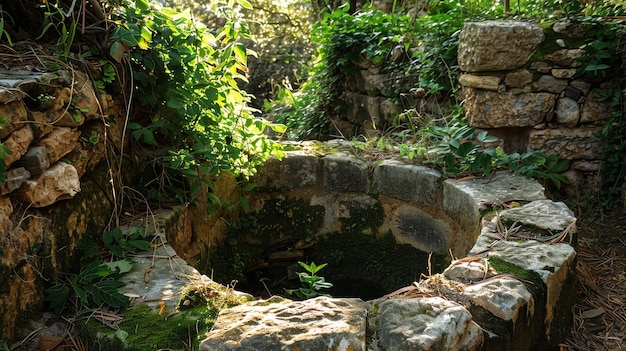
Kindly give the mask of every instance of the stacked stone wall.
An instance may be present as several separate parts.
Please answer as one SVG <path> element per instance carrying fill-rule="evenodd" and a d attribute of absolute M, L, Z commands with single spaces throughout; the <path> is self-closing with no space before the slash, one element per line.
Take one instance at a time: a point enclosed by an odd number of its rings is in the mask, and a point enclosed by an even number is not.
<path fill-rule="evenodd" d="M 105 158 L 108 145 L 120 148 L 124 114 L 110 95 L 100 93 L 86 73 L 74 71 L 60 71 L 53 73 L 25 70 L 2 70 L 0 75 L 0 136 L 5 153 L 6 179 L 0 183 L 0 278 L 3 283 L 0 289 L 0 311 L 4 312 L 0 318 L 0 340 L 11 340 L 24 319 L 36 317 L 35 311 L 41 310 L 46 287 L 63 273 L 72 272 L 76 257 L 72 257 L 83 234 L 100 234 L 109 220 L 112 207 L 111 199 L 110 174 L 97 168 Z"/>
<path fill-rule="evenodd" d="M 614 109 L 602 95 L 617 87 L 614 75 L 585 71 L 584 59 L 587 54 L 585 48 L 594 38 L 587 36 L 588 27 L 570 20 L 562 20 L 544 28 L 533 23 L 491 21 L 466 23 L 461 33 L 458 54 L 459 66 L 464 73 L 458 78 L 464 93 L 464 107 L 469 123 L 502 138 L 505 151 L 522 153 L 531 150 L 557 155 L 561 159 L 572 160 L 570 169 L 566 174 L 572 184 L 594 185 L 607 144 L 598 134 Z M 615 73 L 619 67 L 608 70 Z"/>

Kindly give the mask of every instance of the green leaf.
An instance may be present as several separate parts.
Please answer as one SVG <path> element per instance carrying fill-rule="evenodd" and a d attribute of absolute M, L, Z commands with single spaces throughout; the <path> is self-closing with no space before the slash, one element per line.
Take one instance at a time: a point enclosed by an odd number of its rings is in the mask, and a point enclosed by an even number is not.
<path fill-rule="evenodd" d="M 237 0 L 237 1 L 240 5 L 246 9 L 251 10 L 253 10 L 253 8 L 251 4 L 246 0 Z"/>
<path fill-rule="evenodd" d="M 115 272 L 121 274 L 128 273 L 132 268 L 133 263 L 134 262 L 129 259 L 123 259 L 125 260 L 121 260 L 104 263 L 102 265 L 106 266 L 111 272 Z"/>
<path fill-rule="evenodd" d="M 108 280 L 104 280 L 92 284 L 90 289 L 92 293 L 92 297 L 95 304 L 98 305 L 104 303 L 113 308 L 123 308 L 129 306 L 129 299 L 117 290 L 125 285 L 121 281 Z"/>
<path fill-rule="evenodd" d="M 46 289 L 46 296 L 44 299 L 44 301 L 50 302 L 50 305 L 54 311 L 57 316 L 60 316 L 62 311 L 65 307 L 65 302 L 70 296 L 70 290 L 68 286 L 60 284 L 58 284 Z"/>
<path fill-rule="evenodd" d="M 124 52 L 125 52 L 123 44 L 119 41 L 114 41 L 116 42 L 113 42 L 110 49 L 110 53 L 111 57 L 119 63 L 123 61 L 124 56 Z"/>

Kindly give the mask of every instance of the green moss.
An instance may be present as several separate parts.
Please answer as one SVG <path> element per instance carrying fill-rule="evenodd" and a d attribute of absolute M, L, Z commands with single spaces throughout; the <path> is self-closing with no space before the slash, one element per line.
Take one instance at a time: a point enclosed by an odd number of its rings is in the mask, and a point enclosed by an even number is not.
<path fill-rule="evenodd" d="M 124 319 L 119 325 L 121 332 L 108 329 L 98 322 L 91 320 L 79 325 L 82 336 L 88 340 L 95 340 L 100 350 L 122 350 L 137 351 L 163 349 L 183 349 L 191 341 L 194 349 L 198 349 L 200 341 L 204 339 L 206 334 L 212 327 L 216 319 L 218 310 L 201 306 L 180 312 L 168 318 L 166 314 L 160 315 L 147 305 L 143 304 L 129 309 L 123 313 Z"/>
<path fill-rule="evenodd" d="M 375 318 L 378 316 L 379 310 L 380 305 L 376 302 L 372 302 L 374 303 L 371 303 L 371 308 L 368 312 L 367 317 L 370 318 Z"/>
<path fill-rule="evenodd" d="M 520 279 L 530 281 L 540 281 L 541 279 L 539 275 L 535 271 L 525 269 L 519 266 L 494 256 L 488 258 L 489 265 L 499 273 L 510 274 Z"/>

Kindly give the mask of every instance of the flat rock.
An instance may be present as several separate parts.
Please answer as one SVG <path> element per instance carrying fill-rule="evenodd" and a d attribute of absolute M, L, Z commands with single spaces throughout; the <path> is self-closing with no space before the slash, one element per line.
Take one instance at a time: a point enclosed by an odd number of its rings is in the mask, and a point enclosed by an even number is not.
<path fill-rule="evenodd" d="M 501 220 L 508 223 L 515 222 L 541 229 L 545 229 L 555 231 L 562 231 L 569 227 L 576 219 L 573 212 L 569 209 L 565 203 L 561 202 L 554 202 L 550 200 L 537 200 L 523 206 L 504 210 L 499 213 Z M 576 231 L 574 226 L 573 230 Z"/>
<path fill-rule="evenodd" d="M 266 300 L 254 301 L 221 311 L 213 328 L 200 346 L 200 351 L 218 351 L 229 350 L 250 351 L 254 350 L 275 351 L 317 351 L 321 350 L 338 351 L 356 350 L 365 351 L 367 303 L 359 299 L 339 299 L 319 297 L 303 301 L 294 301 L 276 296 Z"/>
<path fill-rule="evenodd" d="M 427 298 L 399 299 L 382 300 L 379 304 L 377 322 L 376 320 L 378 347 L 381 351 L 407 351 L 430 350 L 479 350 L 483 342 L 483 334 L 481 328 L 473 321 L 470 313 L 459 304 L 439 297 L 431 297 Z"/>
<path fill-rule="evenodd" d="M 523 283 L 518 280 L 511 277 L 503 276 L 474 284 L 466 287 L 463 294 L 471 297 L 472 303 L 477 305 L 483 308 L 502 320 L 516 322 L 522 307 L 526 307 L 529 314 L 534 313 L 534 300 L 533 296 L 528 290 Z"/>

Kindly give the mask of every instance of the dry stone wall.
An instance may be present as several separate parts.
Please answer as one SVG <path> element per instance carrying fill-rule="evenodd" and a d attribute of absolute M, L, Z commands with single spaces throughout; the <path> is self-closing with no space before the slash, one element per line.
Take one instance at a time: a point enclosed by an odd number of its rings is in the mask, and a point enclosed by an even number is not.
<path fill-rule="evenodd" d="M 0 70 L 0 138 L 7 154 L 4 160 L 7 167 L 6 180 L 0 183 L 0 279 L 3 283 L 0 289 L 0 340 L 11 340 L 24 318 L 34 317 L 33 312 L 42 308 L 45 286 L 62 272 L 72 272 L 72 255 L 82 235 L 101 233 L 108 221 L 112 206 L 110 190 L 110 174 L 95 167 L 104 160 L 107 145 L 119 147 L 124 115 L 109 95 L 98 92 L 88 74 L 76 71 L 61 71 L 50 73 L 21 69 L 23 70 Z"/>
<path fill-rule="evenodd" d="M 459 66 L 464 73 L 458 78 L 465 95 L 463 106 L 470 124 L 503 138 L 505 151 L 522 153 L 531 150 L 558 155 L 560 159 L 572 160 L 572 167 L 566 174 L 573 184 L 587 184 L 599 169 L 606 143 L 598 135 L 604 121 L 611 116 L 612 109 L 608 102 L 602 99 L 600 91 L 607 91 L 613 87 L 612 76 L 582 74 L 582 59 L 586 54 L 584 48 L 593 38 L 586 38 L 586 27 L 565 18 L 545 28 L 533 23 L 508 21 L 490 21 L 466 23 L 461 33 L 458 54 Z"/>

